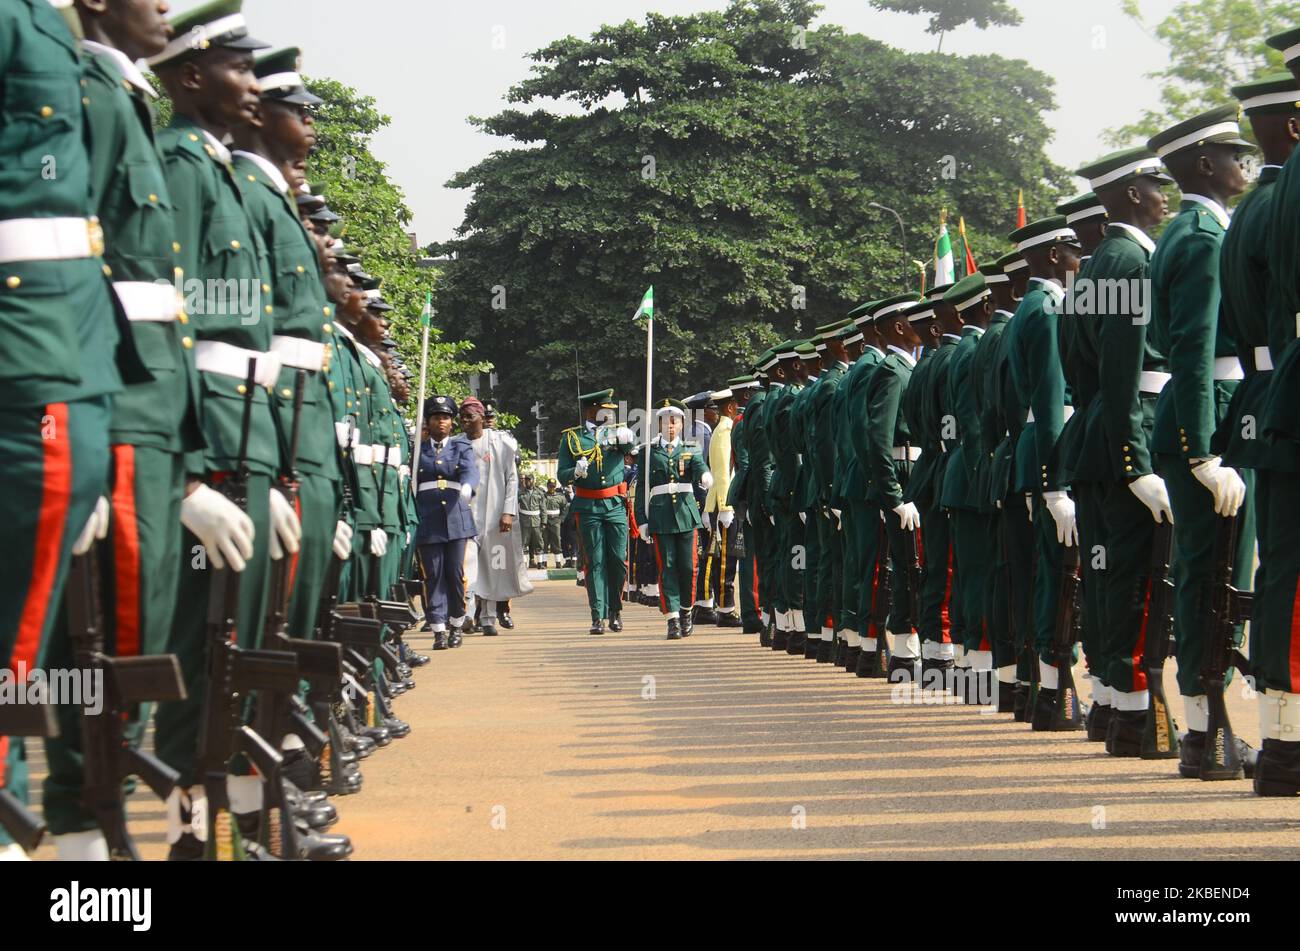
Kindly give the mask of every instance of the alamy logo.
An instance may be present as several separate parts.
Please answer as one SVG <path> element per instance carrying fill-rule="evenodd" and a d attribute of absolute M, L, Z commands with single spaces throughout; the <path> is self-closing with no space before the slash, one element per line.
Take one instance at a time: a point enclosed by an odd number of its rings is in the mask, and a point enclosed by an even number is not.
<path fill-rule="evenodd" d="M 1130 317 L 1135 325 L 1145 325 L 1149 322 L 1152 288 L 1150 279 L 1134 279 L 1128 280 L 1083 278 L 1078 280 L 1073 272 L 1066 277 L 1065 295 L 1059 299 L 1049 295 L 1044 304 L 1044 311 L 1050 314 L 1076 316 Z"/>
<path fill-rule="evenodd" d="M 148 888 L 82 888 L 75 879 L 68 888 L 54 889 L 51 893 L 50 921 L 58 923 L 130 923 L 135 932 L 149 931 L 151 927 L 152 890 Z"/>

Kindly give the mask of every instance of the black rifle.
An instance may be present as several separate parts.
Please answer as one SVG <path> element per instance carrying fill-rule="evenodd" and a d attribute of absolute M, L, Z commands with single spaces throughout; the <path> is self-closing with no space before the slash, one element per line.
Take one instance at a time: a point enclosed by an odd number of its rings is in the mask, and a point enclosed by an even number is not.
<path fill-rule="evenodd" d="M 1143 666 L 1146 672 L 1150 701 L 1143 738 L 1141 754 L 1144 759 L 1178 758 L 1180 746 L 1176 725 L 1168 704 L 1163 681 L 1165 662 L 1173 647 L 1174 636 L 1173 615 L 1174 584 L 1169 576 L 1173 542 L 1173 529 L 1170 523 L 1162 522 L 1157 525 L 1153 543 L 1149 582 L 1150 587 L 1144 641 Z"/>
<path fill-rule="evenodd" d="M 105 836 L 111 860 L 136 862 L 140 858 L 127 829 L 123 782 L 130 776 L 139 776 L 161 800 L 168 798 L 180 774 L 149 753 L 132 747 L 123 729 L 142 703 L 177 701 L 186 697 L 178 659 L 173 654 L 110 658 L 104 652 L 104 632 L 96 550 L 93 546 L 86 554 L 72 558 L 65 597 L 70 635 L 78 668 L 96 673 L 104 691 L 97 713 L 86 707 L 81 714 L 81 735 L 84 760 L 82 802 Z"/>
<path fill-rule="evenodd" d="M 0 737 L 54 737 L 59 735 L 54 707 L 40 699 L 35 702 L 28 696 L 28 703 L 0 703 Z M 38 847 L 46 831 L 46 824 L 14 795 L 0 787 L 0 825 L 20 848 L 29 853 Z"/>
<path fill-rule="evenodd" d="M 1224 696 L 1228 673 L 1233 667 L 1246 676 L 1250 676 L 1249 663 L 1236 647 L 1236 626 L 1250 620 L 1253 612 L 1253 593 L 1240 591 L 1232 584 L 1239 525 L 1237 516 L 1217 517 L 1214 544 L 1214 573 L 1203 591 L 1207 609 L 1200 613 L 1207 628 L 1200 680 L 1207 699 L 1208 717 L 1205 745 L 1201 760 L 1200 778 L 1212 780 L 1237 778 L 1242 775 L 1244 767 L 1229 717 Z"/>
<path fill-rule="evenodd" d="M 205 859 L 232 860 L 244 858 L 242 843 L 231 812 L 226 782 L 230 762 L 237 753 L 244 753 L 267 783 L 272 824 L 292 831 L 293 823 L 285 808 L 278 776 L 283 757 L 263 738 L 243 723 L 244 696 L 257 688 L 287 693 L 298 688 L 297 659 L 285 652 L 247 649 L 237 646 L 240 573 L 227 568 L 213 570 L 207 617 L 207 676 L 200 721 L 198 766 L 208 803 L 209 827 Z M 247 455 L 256 378 L 256 359 L 250 359 L 243 391 L 244 402 L 237 470 L 219 485 L 220 492 L 245 511 L 249 470 Z"/>
<path fill-rule="evenodd" d="M 285 557 L 272 562 L 267 602 L 267 616 L 265 630 L 269 636 L 288 636 L 288 609 L 291 592 L 289 582 L 290 558 L 286 551 Z M 302 407 L 306 380 L 306 371 L 299 369 L 295 378 L 293 413 L 286 468 L 274 490 L 280 492 L 291 507 L 295 507 L 300 488 L 297 461 Z"/>
<path fill-rule="evenodd" d="M 1055 665 L 1058 671 L 1058 682 L 1049 729 L 1053 731 L 1069 731 L 1084 728 L 1084 722 L 1073 677 L 1074 647 L 1079 629 L 1080 551 L 1077 544 L 1062 548 L 1061 582 L 1052 649 Z"/>
<path fill-rule="evenodd" d="M 891 562 L 887 524 L 882 517 L 878 527 L 878 558 L 875 568 L 876 581 L 873 601 L 872 624 L 876 637 L 877 645 L 871 664 L 871 676 L 884 678 L 887 674 L 892 655 L 887 634 L 888 619 L 892 610 L 893 596 Z"/>

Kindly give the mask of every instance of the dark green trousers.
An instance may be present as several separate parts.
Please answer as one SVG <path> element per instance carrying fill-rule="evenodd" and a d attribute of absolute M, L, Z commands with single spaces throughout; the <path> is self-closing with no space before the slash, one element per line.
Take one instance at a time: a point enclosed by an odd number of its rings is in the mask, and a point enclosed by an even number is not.
<path fill-rule="evenodd" d="M 905 547 L 906 539 L 899 516 L 891 510 L 884 513 L 888 542 L 888 552 L 882 552 L 880 557 L 889 559 L 892 577 L 892 603 L 887 627 L 890 634 L 905 635 L 914 631 L 910 619 L 910 593 L 909 566 Z"/>
<path fill-rule="evenodd" d="M 1090 664 L 1090 672 L 1105 685 L 1125 693 L 1147 689 L 1146 676 L 1141 664 L 1156 524 L 1149 510 L 1123 482 L 1099 483 L 1104 521 L 1105 543 L 1104 596 L 1101 607 L 1105 621 L 1100 640 L 1101 665 Z"/>
<path fill-rule="evenodd" d="M 1105 605 L 1106 557 L 1109 549 L 1105 527 L 1104 490 L 1100 484 L 1092 482 L 1076 482 L 1071 491 L 1076 503 L 1076 514 L 1079 533 L 1083 614 L 1082 621 L 1082 640 L 1085 658 L 1090 672 L 1102 670 L 1104 666 L 1102 644 L 1106 623 Z"/>
<path fill-rule="evenodd" d="M 1252 622 L 1250 656 L 1260 689 L 1273 689 L 1293 693 L 1300 693 L 1300 473 L 1261 469 L 1256 472 L 1257 523 L 1260 564 L 1255 580 L 1255 616 Z"/>
<path fill-rule="evenodd" d="M 695 543 L 695 531 L 669 533 L 652 536 L 658 576 L 660 609 L 663 614 L 673 616 L 683 609 L 688 609 L 694 605 L 698 565 L 698 549 Z"/>
<path fill-rule="evenodd" d="M 1034 587 L 1034 644 L 1038 658 L 1055 666 L 1053 647 L 1063 580 L 1063 549 L 1057 538 L 1056 523 L 1040 496 L 1035 492 L 1033 533 L 1035 537 L 1036 569 Z"/>
<path fill-rule="evenodd" d="M 854 500 L 850 503 L 852 511 L 853 541 L 858 576 L 856 606 L 858 624 L 857 631 L 863 637 L 881 637 L 885 631 L 874 629 L 879 599 L 884 594 L 880 589 L 880 571 L 882 559 L 887 566 L 888 560 L 885 527 L 877 504 L 865 501 Z"/>
<path fill-rule="evenodd" d="M 1000 646 L 997 640 L 994 644 L 994 665 L 1000 667 L 1015 663 L 1017 667 L 1017 679 L 1027 683 L 1035 677 L 1030 665 L 1037 664 L 1034 619 L 1035 528 L 1030 521 L 1024 493 L 1012 492 L 1003 499 L 1003 505 L 995 520 L 999 530 L 997 574 L 992 608 L 998 612 L 998 625 L 1005 623 L 1008 638 Z"/>
<path fill-rule="evenodd" d="M 1208 632 L 1205 623 L 1207 616 L 1209 585 L 1214 573 L 1214 540 L 1219 518 L 1214 511 L 1212 494 L 1192 475 L 1190 467 L 1181 459 L 1162 454 L 1156 457 L 1156 468 L 1166 483 L 1174 516 L 1174 619 L 1180 693 L 1185 696 L 1198 696 L 1204 693 L 1200 678 Z M 1255 546 L 1254 471 L 1242 468 L 1239 472 L 1247 486 L 1246 500 L 1237 516 L 1238 532 L 1232 583 L 1240 590 L 1252 590 Z M 1236 643 L 1241 643 L 1242 630 L 1239 625 L 1235 634 Z"/>
<path fill-rule="evenodd" d="M 155 748 L 161 759 L 181 773 L 181 786 L 195 785 L 199 779 L 196 770 L 202 702 L 207 688 L 205 677 L 208 648 L 207 618 L 211 583 L 215 571 L 197 539 L 186 530 L 182 545 L 178 611 L 167 642 L 167 651 L 178 656 L 187 693 L 185 700 L 160 704 L 156 720 Z M 266 592 L 269 575 L 269 501 L 270 477 L 254 474 L 249 480 L 247 512 L 255 527 L 254 554 L 240 577 L 236 641 L 240 647 L 260 647 L 266 605 Z"/>
<path fill-rule="evenodd" d="M 842 511 L 840 533 L 841 569 L 839 601 L 840 607 L 839 625 L 844 630 L 850 630 L 856 633 L 860 631 L 859 604 L 863 579 L 860 567 L 860 539 L 857 526 L 858 512 L 851 503 L 846 503 Z"/>
<path fill-rule="evenodd" d="M 827 508 L 818 513 L 818 522 L 821 535 L 821 553 L 818 578 L 818 600 L 823 619 L 829 618 L 832 630 L 837 632 L 846 628 L 843 621 L 841 605 L 843 562 L 843 531 L 834 514 Z"/>
<path fill-rule="evenodd" d="M 966 651 L 993 650 L 985 616 L 985 612 L 992 560 L 989 546 L 992 535 L 989 517 L 976 511 L 957 509 L 951 512 L 952 534 L 955 560 L 960 569 L 958 581 L 961 587 L 960 609 L 962 613 L 963 641 Z"/>
<path fill-rule="evenodd" d="M 758 549 L 759 545 L 758 534 L 753 525 L 746 521 L 743 525 L 737 520 L 740 529 L 738 534 L 739 544 L 743 547 L 744 555 L 739 559 L 736 576 L 736 586 L 742 622 L 747 628 L 759 625 L 764 604 L 760 579 Z"/>
<path fill-rule="evenodd" d="M 964 628 L 958 623 L 952 604 L 958 594 L 953 582 L 955 569 L 952 547 L 950 515 L 938 504 L 920 508 L 923 552 L 922 561 L 920 603 L 920 640 L 935 643 L 962 643 Z"/>
<path fill-rule="evenodd" d="M 776 581 L 775 603 L 778 611 L 801 610 L 804 604 L 804 593 L 803 578 L 807 563 L 806 534 L 805 525 L 797 513 L 777 515 L 778 544 L 774 556 L 774 573 Z"/>
<path fill-rule="evenodd" d="M 71 548 L 108 485 L 110 398 L 101 398 L 31 407 L 0 406 L 0 525 L 4 526 L 5 543 L 0 546 L 0 666 L 29 671 L 46 664 L 45 656 L 65 586 Z M 25 803 L 28 791 L 28 772 L 24 741 L 19 738 L 0 737 L 0 785 Z M 11 839 L 0 829 L 0 846 L 11 844 Z"/>
<path fill-rule="evenodd" d="M 628 526 L 626 508 L 618 508 L 606 513 L 580 513 L 576 515 L 578 534 L 586 571 L 586 590 L 593 621 L 606 619 L 620 612 L 626 573 Z M 694 531 L 686 534 L 693 539 Z"/>
<path fill-rule="evenodd" d="M 111 491 L 112 515 L 109 536 L 99 549 L 100 593 L 106 652 L 114 657 L 164 653 L 176 611 L 183 529 L 180 522 L 180 506 L 186 480 L 182 455 L 151 448 L 118 445 L 112 447 Z M 80 706 L 58 706 L 59 736 L 45 740 L 48 772 L 43 788 L 44 815 L 52 835 L 95 829 L 94 818 L 81 807 L 83 767 Z M 73 668 L 76 662 L 65 610 L 61 610 L 50 638 L 45 663 L 49 668 Z M 126 732 L 137 743 L 152 713 L 152 704 L 141 704 Z"/>
<path fill-rule="evenodd" d="M 822 542 L 818 511 L 814 510 L 803 514 L 807 521 L 802 521 L 805 557 L 804 569 L 800 577 L 802 588 L 802 600 L 805 632 L 820 637 L 821 628 L 825 620 L 825 610 L 819 599 L 818 579 L 822 552 L 821 548 Z"/>
<path fill-rule="evenodd" d="M 337 522 L 339 488 L 337 484 L 319 475 L 303 475 L 300 480 L 297 508 L 302 528 L 300 550 L 291 569 L 292 585 L 288 616 L 290 637 L 311 638 L 318 617 L 323 587 L 333 554 L 333 540 Z"/>

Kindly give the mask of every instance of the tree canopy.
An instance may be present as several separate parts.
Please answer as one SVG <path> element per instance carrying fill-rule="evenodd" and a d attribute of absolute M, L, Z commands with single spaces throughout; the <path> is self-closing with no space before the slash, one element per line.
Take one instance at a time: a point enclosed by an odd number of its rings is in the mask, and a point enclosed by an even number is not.
<path fill-rule="evenodd" d="M 1042 116 L 1053 107 L 1052 81 L 1020 60 L 907 53 L 833 26 L 810 27 L 818 7 L 803 0 L 735 0 L 726 10 L 605 26 L 586 39 L 566 37 L 533 54 L 534 75 L 508 92 L 512 108 L 473 123 L 512 144 L 451 179 L 450 186 L 475 190 L 456 238 L 432 249 L 453 256 L 436 291 L 440 307 L 499 369 L 503 392 L 515 407 L 542 399 L 552 434 L 572 421 L 575 355 L 584 389 L 613 384 L 633 406 L 640 401 L 645 339 L 631 317 L 647 285 L 656 286 L 656 395 L 693 393 L 734 374 L 768 344 L 836 318 L 861 301 L 917 287 L 914 259 L 930 259 L 941 210 L 965 216 L 973 249 L 981 259 L 1005 252 L 1021 187 L 1031 214 L 1046 214 L 1062 194 L 1065 175 L 1043 155 L 1051 134 Z M 894 217 L 871 203 L 898 210 L 908 229 L 905 249 Z M 577 115 L 543 107 L 539 100 L 569 100 Z"/>
<path fill-rule="evenodd" d="M 972 22 L 978 29 L 983 30 L 993 26 L 1015 26 L 1022 22 L 1021 15 L 1008 0 L 870 0 L 872 7 L 882 10 L 915 14 L 929 14 L 930 18 L 927 32 L 941 37 L 945 34 Z"/>

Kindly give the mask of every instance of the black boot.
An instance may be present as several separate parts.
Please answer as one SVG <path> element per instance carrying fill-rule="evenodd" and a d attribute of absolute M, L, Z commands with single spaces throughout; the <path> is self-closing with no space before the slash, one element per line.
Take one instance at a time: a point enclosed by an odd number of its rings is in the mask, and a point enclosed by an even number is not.
<path fill-rule="evenodd" d="M 770 646 L 773 651 L 784 652 L 788 651 L 789 645 L 789 632 L 773 628 L 771 635 L 771 642 Z"/>
<path fill-rule="evenodd" d="M 691 609 L 684 609 L 679 612 L 680 628 L 680 633 L 682 638 L 688 638 L 693 632 L 693 618 Z"/>
<path fill-rule="evenodd" d="M 846 647 L 843 653 L 842 664 L 844 671 L 855 675 L 861 652 L 860 644 Z"/>
<path fill-rule="evenodd" d="M 1114 708 L 1108 704 L 1103 704 L 1094 702 L 1087 716 L 1087 740 L 1091 742 L 1105 742 L 1107 735 L 1110 721 L 1114 712 Z"/>
<path fill-rule="evenodd" d="M 667 641 L 680 640 L 682 637 L 680 623 L 679 617 L 670 615 L 667 619 Z"/>
<path fill-rule="evenodd" d="M 1013 713 L 1015 722 L 1029 722 L 1032 715 L 1032 709 L 1030 705 L 1030 684 L 1017 681 L 1014 690 Z"/>
<path fill-rule="evenodd" d="M 805 642 L 804 657 L 808 660 L 816 661 L 820 649 L 821 641 L 819 633 L 813 632 L 805 632 Z"/>
<path fill-rule="evenodd" d="M 1111 715 L 1105 742 L 1105 749 L 1108 754 L 1119 757 L 1140 757 L 1143 733 L 1146 721 L 1146 710 L 1129 711 L 1115 709 Z"/>
<path fill-rule="evenodd" d="M 805 653 L 805 647 L 806 637 L 804 632 L 796 630 L 788 632 L 788 638 L 786 652 L 792 656 L 803 656 Z"/>
<path fill-rule="evenodd" d="M 1180 738 L 1179 773 L 1186 778 L 1199 778 L 1209 781 L 1230 780 L 1255 777 L 1258 773 L 1258 761 L 1262 755 L 1239 737 L 1234 737 L 1235 745 L 1235 760 L 1241 764 L 1237 769 L 1219 769 L 1207 776 L 1202 766 L 1207 736 L 1204 731 L 1189 731 Z"/>
<path fill-rule="evenodd" d="M 773 643 L 773 631 L 770 625 L 760 625 L 758 630 L 755 632 L 759 634 L 759 646 L 762 648 L 771 648 Z M 743 633 L 755 633 L 747 628 Z"/>
<path fill-rule="evenodd" d="M 589 631 L 589 635 L 603 635 L 605 632 L 605 623 L 603 619 L 597 619 L 592 621 Z"/>
<path fill-rule="evenodd" d="M 917 658 L 903 658 L 895 656 L 890 658 L 887 673 L 887 680 L 891 683 L 913 683 L 917 680 L 919 664 Z"/>
<path fill-rule="evenodd" d="M 832 641 L 819 640 L 816 658 L 817 663 L 822 664 L 828 664 L 833 661 L 836 642 Z"/>
<path fill-rule="evenodd" d="M 1265 738 L 1254 769 L 1253 786 L 1256 795 L 1267 797 L 1292 797 L 1300 794 L 1300 743 Z"/>
<path fill-rule="evenodd" d="M 449 629 L 448 638 L 448 648 L 458 648 L 462 646 L 463 642 L 463 633 L 461 628 L 453 627 Z M 470 622 L 467 620 L 464 624 L 467 628 Z"/>
<path fill-rule="evenodd" d="M 955 667 L 955 661 L 950 658 L 923 658 L 921 662 L 921 685 L 924 690 L 948 690 L 952 685 L 952 672 Z"/>
<path fill-rule="evenodd" d="M 449 646 L 448 635 L 446 631 L 439 631 L 434 634 L 432 649 L 436 651 L 448 650 Z"/>
<path fill-rule="evenodd" d="M 618 633 L 623 630 L 623 624 L 621 618 L 621 613 L 614 613 L 609 620 L 609 629 L 611 632 Z"/>

